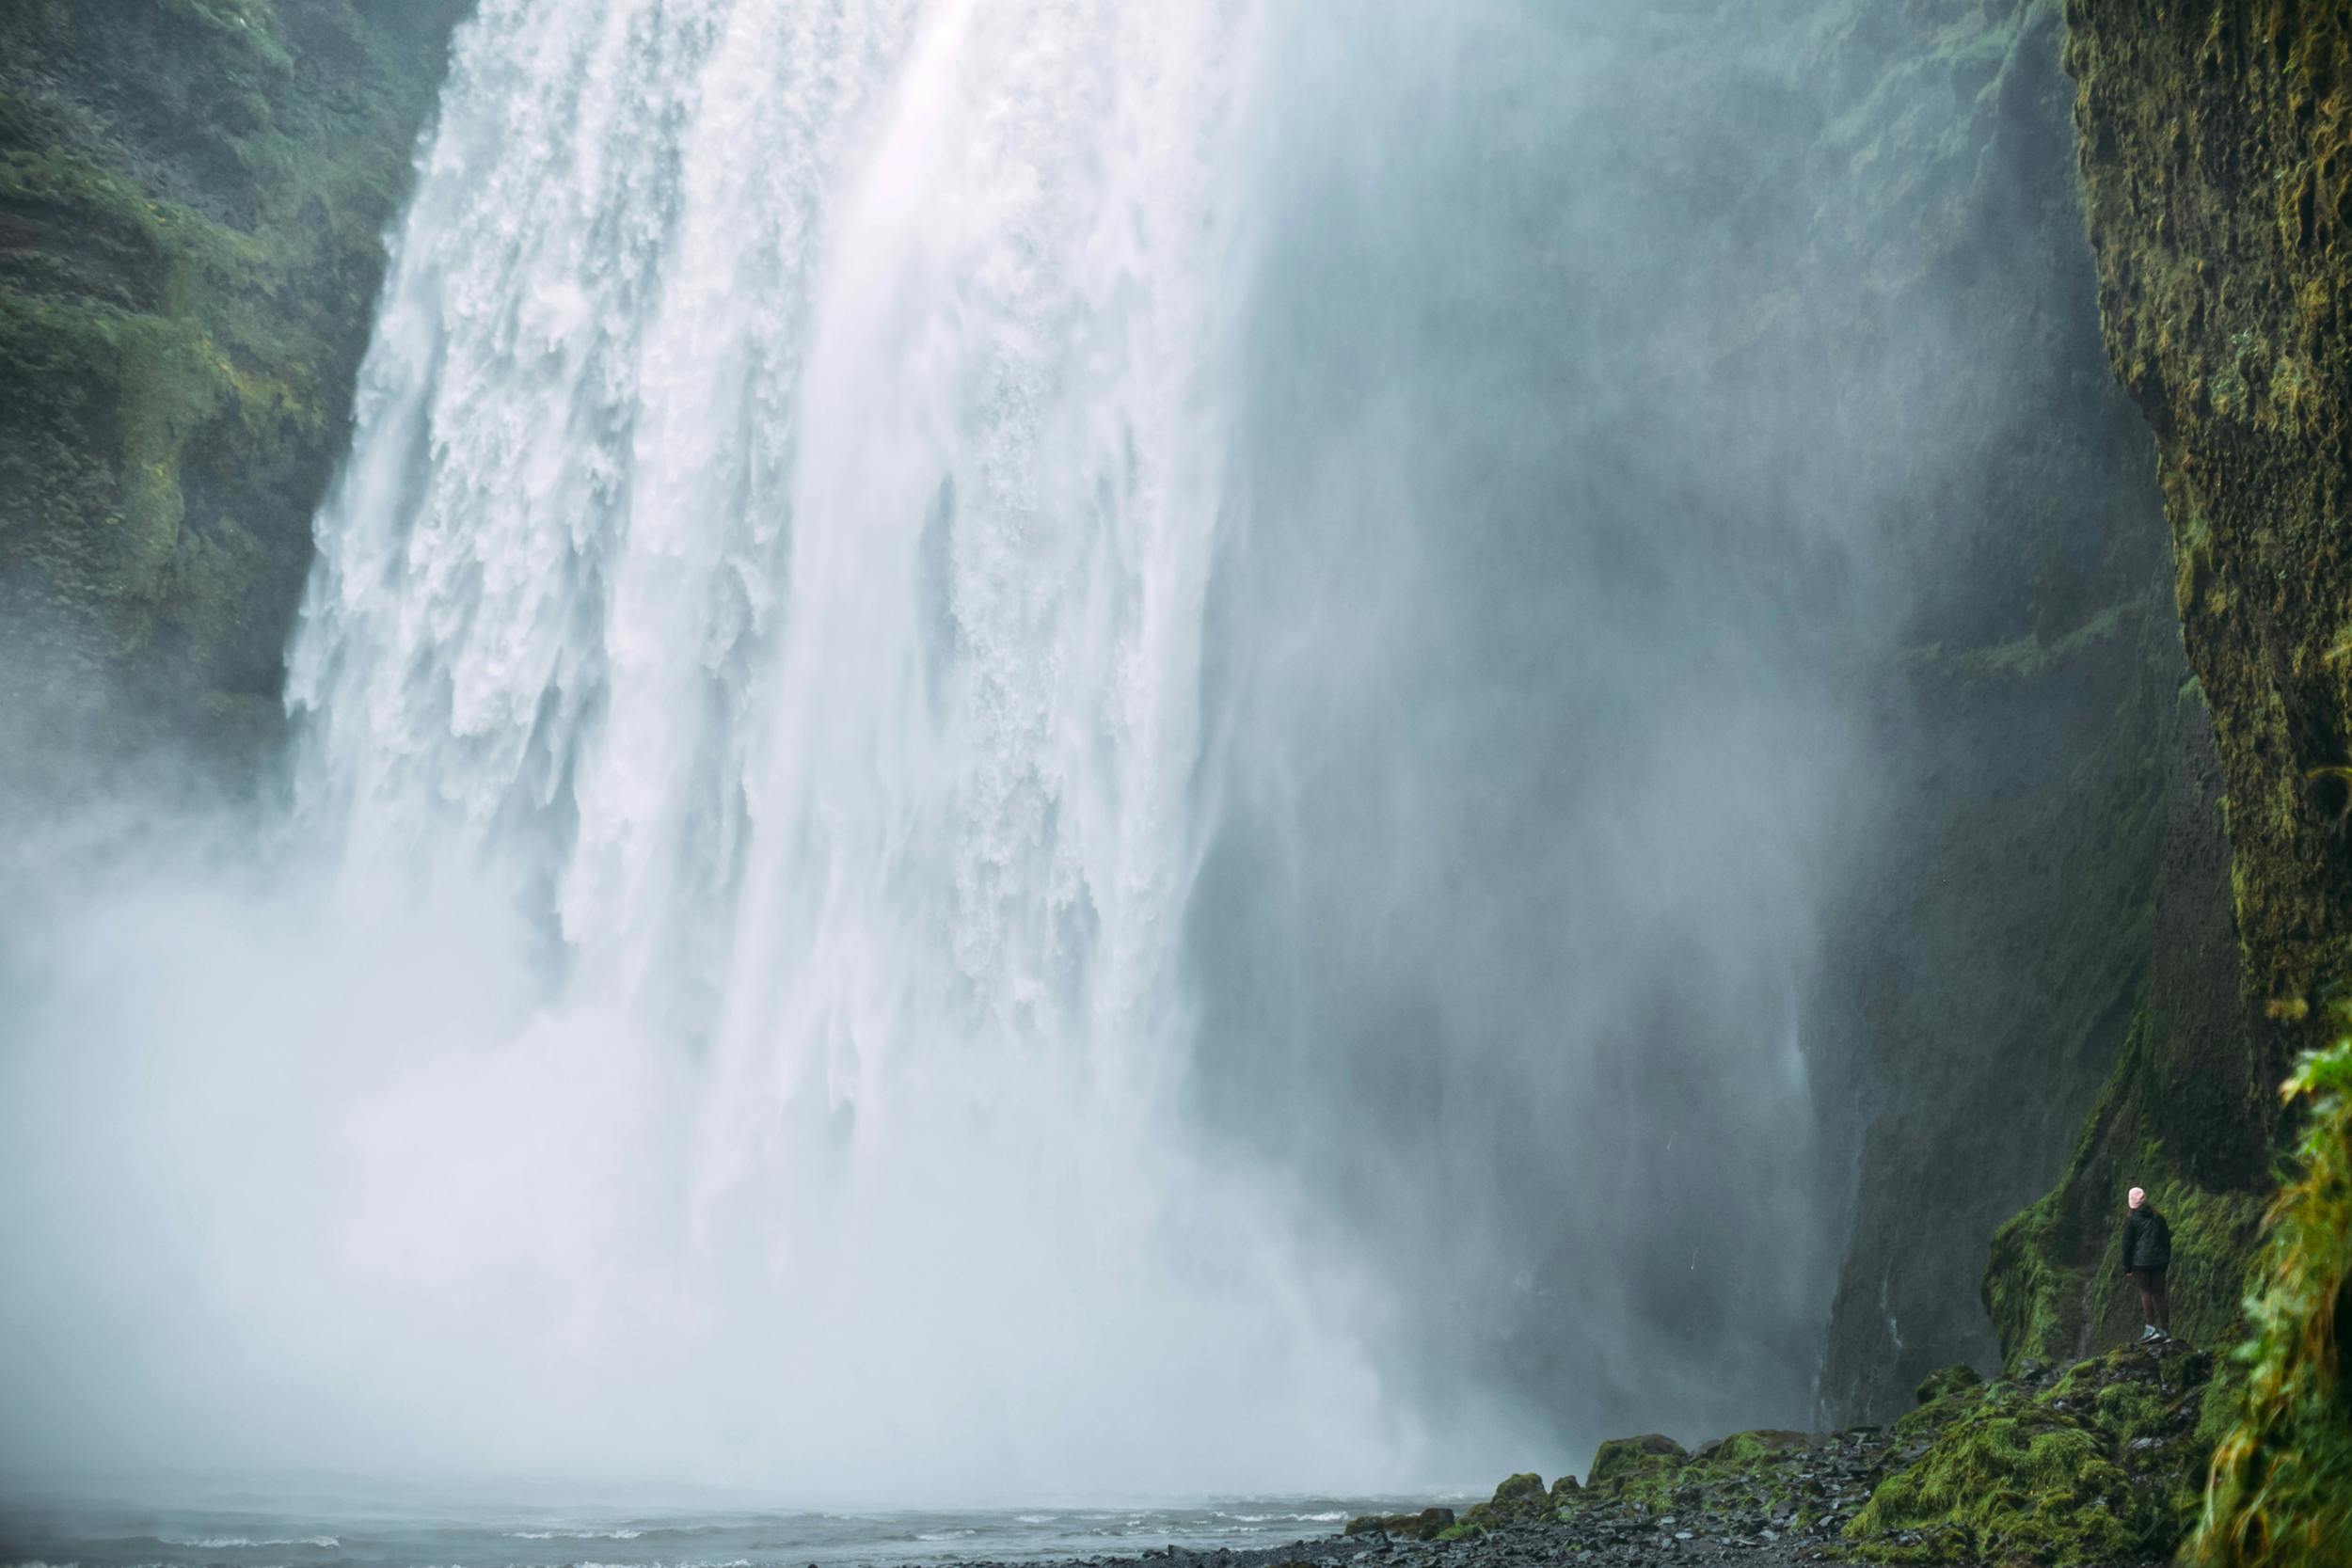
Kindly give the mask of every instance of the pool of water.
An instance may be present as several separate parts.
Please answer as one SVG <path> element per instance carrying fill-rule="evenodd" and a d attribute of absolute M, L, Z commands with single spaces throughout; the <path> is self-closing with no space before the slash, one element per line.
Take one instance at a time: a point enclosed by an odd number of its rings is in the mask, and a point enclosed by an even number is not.
<path fill-rule="evenodd" d="M 1137 1553 L 1168 1546 L 1246 1549 L 1335 1534 L 1356 1513 L 1423 1507 L 1428 1498 L 1267 1497 L 1123 1508 L 1094 1506 L 923 1511 L 627 1510 L 608 1507 L 399 1506 L 325 1497 L 292 1502 L 227 1496 L 164 1509 L 77 1500 L 0 1502 L 0 1565 L 92 1568 L 796 1568 L 982 1560 L 1011 1562 Z"/>

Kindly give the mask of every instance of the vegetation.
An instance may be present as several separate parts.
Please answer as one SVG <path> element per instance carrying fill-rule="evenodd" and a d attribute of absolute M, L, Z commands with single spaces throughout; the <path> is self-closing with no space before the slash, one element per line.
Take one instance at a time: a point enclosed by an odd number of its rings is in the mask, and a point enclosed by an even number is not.
<path fill-rule="evenodd" d="M 0 383 L 38 392 L 0 404 L 0 605 L 20 635 L 8 680 L 37 708 L 93 684 L 151 697 L 185 723 L 275 698 L 280 652 L 309 557 L 309 521 L 346 436 L 352 384 L 384 264 L 383 234 L 406 182 L 416 134 L 437 85 L 453 0 L 400 7 L 359 0 L 25 0 L 0 12 Z"/>
<path fill-rule="evenodd" d="M 2077 1364 L 2056 1375 L 2037 1374 L 1988 1385 L 1947 1384 L 1898 1428 L 1911 1459 L 1887 1472 L 1845 1532 L 1849 1547 L 1865 1560 L 1892 1563 L 2026 1560 L 2059 1567 L 2141 1560 L 2171 1551 L 2192 1522 L 2206 1452 L 2197 1434 L 2212 1364 L 2209 1355 L 2177 1349 L 2153 1353 L 2134 1346 Z"/>
<path fill-rule="evenodd" d="M 2321 982 L 2352 972 L 2352 922 L 2344 900 L 2352 848 L 2342 824 L 2352 792 L 2342 774 L 2352 715 L 2352 662 L 2344 658 L 2352 564 L 2333 542 L 2352 489 L 2352 448 L 2344 437 L 2352 381 L 2343 302 L 2352 282 L 2352 116 L 2341 85 L 2352 76 L 2352 21 L 2329 0 L 2199 0 L 2169 7 L 2070 0 L 2066 63 L 2075 81 L 2088 226 L 2099 274 L 2102 326 L 2113 370 L 2154 428 L 2176 563 L 2173 585 L 2189 659 L 2209 700 L 2229 808 L 2234 908 L 2249 992 L 2259 1006 L 2256 1083 L 2276 1083 L 2298 1051 L 2327 1043 Z"/>
<path fill-rule="evenodd" d="M 2219 1124 L 2210 1135 L 2229 1140 L 2244 1123 L 2198 1095 L 2181 1095 L 2181 1103 L 2149 1104 L 2152 1072 L 2145 1019 L 2136 1020 L 2112 1076 L 2084 1124 L 2058 1186 L 2003 1227 L 1994 1239 L 1983 1295 L 2009 1367 L 2028 1359 L 2058 1363 L 2084 1354 L 2096 1343 L 2124 1339 L 2137 1325 L 2137 1302 L 2122 1272 L 2119 1243 L 2125 1189 L 2144 1185 L 2172 1228 L 2174 1263 L 2169 1281 L 2174 1332 L 2191 1344 L 2218 1344 L 2238 1337 L 2247 1262 L 2251 1256 L 2261 1200 L 2252 1190 L 2213 1190 L 2196 1180 L 2195 1168 L 2162 1134 L 2186 1117 L 2208 1116 Z"/>
<path fill-rule="evenodd" d="M 2219 1443 L 2203 1518 L 2190 1555 L 2211 1568 L 2316 1568 L 2344 1562 L 2352 1535 L 2352 1383 L 2345 1380 L 2347 1351 L 2352 1349 L 2352 1040 L 2307 1056 L 2286 1085 L 2286 1098 L 2308 1113 L 2295 1173 L 2270 1211 L 2257 1293 L 2249 1304 L 2254 1337 L 2240 1354 L 2245 1370 L 2233 1423 Z"/>

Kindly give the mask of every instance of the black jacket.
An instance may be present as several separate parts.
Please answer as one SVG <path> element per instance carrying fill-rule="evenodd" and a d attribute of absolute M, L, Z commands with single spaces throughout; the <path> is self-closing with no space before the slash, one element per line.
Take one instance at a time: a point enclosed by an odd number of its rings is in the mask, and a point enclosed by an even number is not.
<path fill-rule="evenodd" d="M 2126 1270 L 2162 1271 L 2169 1266 L 2170 1242 L 2169 1225 L 2151 1204 L 2144 1203 L 2140 1208 L 2132 1212 L 2124 1223 L 2122 1243 L 2122 1267 Z"/>

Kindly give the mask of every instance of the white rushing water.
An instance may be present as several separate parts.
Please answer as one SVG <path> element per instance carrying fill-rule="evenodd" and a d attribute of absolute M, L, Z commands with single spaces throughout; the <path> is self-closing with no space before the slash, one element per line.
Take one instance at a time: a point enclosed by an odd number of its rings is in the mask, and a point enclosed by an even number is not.
<path fill-rule="evenodd" d="M 495 1036 L 435 1060 L 368 1102 L 344 1244 L 410 1316 L 383 1354 L 437 1386 L 447 1346 L 492 1339 L 530 1348 L 452 1395 L 526 1458 L 627 1457 L 725 1474 L 861 1490 L 910 1464 L 953 1491 L 1103 1481 L 1170 1488 L 1382 1477 L 1396 1453 L 1354 1355 L 1311 1318 L 1264 1211 L 1185 1150 L 1168 1112 L 1185 1058 L 1175 927 L 1201 838 L 1186 786 L 1199 760 L 1201 614 L 1220 502 L 1218 273 L 1235 242 L 1229 151 L 1247 108 L 1256 20 L 1246 4 L 494 0 L 466 27 L 363 375 L 355 454 L 324 513 L 290 689 L 305 725 L 297 801 L 338 836 L 355 898 L 395 880 L 467 905 L 510 904 L 540 936 L 549 980 Z M 545 1384 L 608 1382 L 620 1397 L 577 1400 L 580 1420 L 655 1425 L 542 1446 Z"/>

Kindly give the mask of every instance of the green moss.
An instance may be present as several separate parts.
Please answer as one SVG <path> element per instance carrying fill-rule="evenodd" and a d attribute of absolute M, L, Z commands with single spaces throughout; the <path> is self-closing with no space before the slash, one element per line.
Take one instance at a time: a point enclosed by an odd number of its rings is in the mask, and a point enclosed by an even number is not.
<path fill-rule="evenodd" d="M 11 233 L 0 255 L 0 380 L 44 389 L 0 411 L 0 551 L 77 643 L 72 661 L 103 667 L 145 691 L 275 698 L 279 656 L 309 552 L 310 522 L 346 429 L 350 389 L 384 260 L 381 238 L 406 182 L 415 132 L 435 91 L 453 0 L 365 12 L 351 0 L 24 1 L 0 14 L 0 221 Z M 201 730 L 213 710 L 191 699 L 178 709 Z"/>
<path fill-rule="evenodd" d="M 1929 1440 L 1982 1400 L 1985 1386 L 1982 1379 L 1971 1367 L 1956 1366 L 1943 1369 L 1924 1380 L 1917 1391 L 1918 1404 L 1897 1420 L 1894 1432 L 1898 1443 L 1906 1445 Z"/>
<path fill-rule="evenodd" d="M 2329 0 L 2203 0 L 2165 8 L 2069 0 L 2066 65 L 2076 82 L 2082 176 L 2108 359 L 2156 433 L 2185 650 L 2206 694 L 2232 815 L 2233 889 L 2249 993 L 2260 1002 L 2302 998 L 2320 976 L 2352 974 L 2352 903 L 2345 899 L 2344 784 L 2314 772 L 2340 765 L 2352 722 L 2352 664 L 2336 656 L 2352 599 L 2352 559 L 2337 542 L 2352 494 L 2352 355 L 2344 306 L 2352 278 L 2352 24 Z M 2318 1019 L 2280 1010 L 2255 1032 L 2256 1083 L 2275 1082 L 2297 1051 L 2328 1043 Z"/>
<path fill-rule="evenodd" d="M 2352 1349 L 2352 1040 L 2305 1057 L 2286 1086 L 2287 1097 L 2307 1114 L 2294 1174 L 2270 1211 L 2257 1291 L 2249 1305 L 2253 1334 L 2241 1352 L 2242 1391 L 2215 1459 L 2206 1508 L 2189 1556 L 2211 1568 L 2317 1568 L 2342 1563 L 2352 1531 L 2352 1384 L 2345 1380 L 2346 1349 Z"/>
<path fill-rule="evenodd" d="M 1551 1512 L 1567 1520 L 1590 1512 L 1614 1513 L 1632 1507 L 1661 1515 L 1670 1513 L 1697 1523 L 1759 1516 L 1788 1504 L 1799 1519 L 1809 1522 L 1827 1502 L 1820 1481 L 1799 1479 L 1808 1466 L 1808 1435 L 1792 1431 L 1758 1429 L 1733 1434 L 1692 1453 L 1660 1434 L 1614 1440 L 1602 1444 L 1581 1489 L 1565 1478 L 1550 1494 Z M 1469 1517 L 1495 1523 L 1474 1509 Z"/>
<path fill-rule="evenodd" d="M 1411 1513 L 1358 1516 L 1347 1524 L 1344 1534 L 1353 1536 L 1375 1531 L 1394 1537 L 1422 1540 L 1438 1540 L 1452 1538 L 1448 1532 L 1460 1532 L 1454 1513 L 1449 1508 L 1433 1506 Z"/>
<path fill-rule="evenodd" d="M 2131 1349 L 2076 1365 L 2048 1385 L 2010 1382 L 1951 1390 L 1937 1399 L 1943 1416 L 1919 1457 L 1883 1479 L 1844 1533 L 1849 1546 L 1867 1560 L 1893 1563 L 2030 1560 L 2056 1568 L 2136 1560 L 2170 1551 L 2188 1528 L 2205 1454 L 2194 1433 L 2210 1359 L 2187 1354 L 2163 1359 Z"/>
<path fill-rule="evenodd" d="M 1565 1478 L 1549 1492 L 1540 1474 L 1526 1472 L 1513 1475 L 1499 1484 L 1489 1500 L 1468 1509 L 1461 1521 L 1463 1527 L 1479 1531 L 1518 1522 L 1549 1517 L 1577 1491 L 1573 1478 Z"/>
<path fill-rule="evenodd" d="M 1600 1445 L 1584 1480 L 1586 1490 L 1624 1493 L 1669 1481 L 1690 1462 L 1691 1455 L 1679 1443 L 1657 1433 L 1643 1436 L 1610 1440 Z"/>
<path fill-rule="evenodd" d="M 2200 1180 L 2195 1152 L 2203 1141 L 2227 1147 L 2258 1120 L 2234 1112 L 2224 1097 L 2167 1082 L 2179 1069 L 2156 1059 L 2150 1041 L 2155 1027 L 2145 1011 L 2135 1018 L 2113 1073 L 2081 1129 L 2059 1184 L 1995 1233 L 1982 1292 L 2009 1368 L 2029 1359 L 2060 1364 L 2130 1337 L 2138 1324 L 2136 1294 L 2121 1269 L 2120 1240 L 2125 1191 L 2135 1185 L 2146 1187 L 2171 1227 L 2175 1245 L 2169 1283 L 2173 1333 L 2192 1344 L 2217 1344 L 2236 1337 L 2261 1204 L 2256 1192 L 2213 1187 Z"/>

